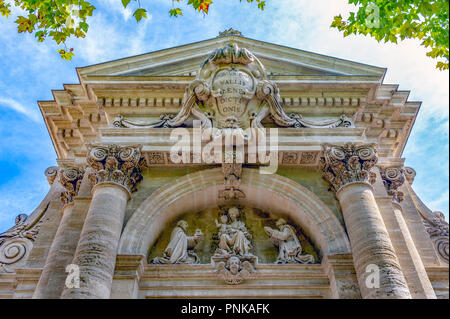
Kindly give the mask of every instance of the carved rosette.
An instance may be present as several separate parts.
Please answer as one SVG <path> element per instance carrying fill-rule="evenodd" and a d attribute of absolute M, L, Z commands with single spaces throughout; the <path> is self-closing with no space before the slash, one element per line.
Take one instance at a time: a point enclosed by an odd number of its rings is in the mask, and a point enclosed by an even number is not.
<path fill-rule="evenodd" d="M 145 168 L 146 165 L 141 153 L 142 146 L 138 145 L 127 146 L 113 145 L 90 145 L 87 157 L 87 163 L 94 170 L 88 177 L 92 184 L 94 185 L 105 182 L 113 182 L 121 185 L 131 192 L 136 191 L 136 186 L 142 179 L 141 171 Z"/>
<path fill-rule="evenodd" d="M 21 214 L 16 217 L 14 226 L 10 229 L 0 235 L 0 273 L 3 272 L 9 273 L 14 271 L 14 269 L 24 261 L 31 250 L 33 246 L 33 243 L 39 231 L 42 221 L 38 221 L 30 224 L 26 222 L 28 217 L 26 214 Z"/>
<path fill-rule="evenodd" d="M 74 198 L 78 193 L 84 173 L 84 171 L 82 168 L 72 167 L 67 167 L 59 170 L 59 176 L 61 185 L 65 188 L 65 191 L 61 193 L 61 201 L 66 205 L 72 202 Z"/>
<path fill-rule="evenodd" d="M 439 256 L 445 263 L 449 264 L 449 224 L 445 221 L 445 217 L 441 212 L 435 211 L 437 212 L 433 212 L 434 216 L 431 220 L 424 219 L 424 224 L 427 231 L 430 237 Z"/>
<path fill-rule="evenodd" d="M 398 203 L 402 201 L 404 196 L 403 192 L 399 191 L 398 188 L 404 183 L 405 179 L 404 168 L 396 167 L 380 167 L 380 174 L 383 180 L 384 185 L 387 191 L 388 195 L 392 196 L 393 201 L 398 202 Z"/>
<path fill-rule="evenodd" d="M 323 172 L 323 178 L 331 184 L 333 190 L 336 192 L 345 185 L 354 182 L 373 182 L 373 175 L 369 172 L 377 162 L 378 159 L 375 144 L 358 145 L 352 143 L 348 143 L 343 146 L 325 144 L 323 145 L 324 157 L 321 158 L 320 165 Z"/>

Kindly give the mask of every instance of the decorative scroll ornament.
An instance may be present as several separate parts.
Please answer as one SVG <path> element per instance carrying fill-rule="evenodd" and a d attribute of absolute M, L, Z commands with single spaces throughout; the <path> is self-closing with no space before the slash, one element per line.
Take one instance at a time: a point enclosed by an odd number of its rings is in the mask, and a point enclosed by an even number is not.
<path fill-rule="evenodd" d="M 399 191 L 398 188 L 403 184 L 405 180 L 404 169 L 397 167 L 380 167 L 380 174 L 383 180 L 384 185 L 387 191 L 388 195 L 392 196 L 393 201 L 399 202 L 403 201 L 403 196 L 404 196 L 403 192 Z"/>
<path fill-rule="evenodd" d="M 416 172 L 413 168 L 409 167 L 404 167 L 403 170 L 404 175 L 409 184 L 412 185 L 413 182 L 416 175 Z"/>
<path fill-rule="evenodd" d="M 58 171 L 59 168 L 56 166 L 51 166 L 46 169 L 44 173 L 47 178 L 49 184 L 52 185 L 57 175 Z"/>
<path fill-rule="evenodd" d="M 323 146 L 324 156 L 320 161 L 320 165 L 323 172 L 323 178 L 331 184 L 333 190 L 336 192 L 343 186 L 349 183 L 356 182 L 374 182 L 373 178 L 373 174 L 370 173 L 371 168 L 376 164 L 378 159 L 375 144 L 361 145 L 357 145 L 352 143 L 348 143 L 343 146 L 325 144 Z"/>
<path fill-rule="evenodd" d="M 61 193 L 61 199 L 64 204 L 68 204 L 72 202 L 74 198 L 78 193 L 84 173 L 84 171 L 82 168 L 72 167 L 67 167 L 59 170 L 60 183 L 65 189 L 65 191 Z"/>
<path fill-rule="evenodd" d="M 423 221 L 429 235 L 434 244 L 436 250 L 441 259 L 448 264 L 449 262 L 449 224 L 445 220 L 444 215 L 438 211 L 434 211 L 432 220 L 424 219 Z"/>
<path fill-rule="evenodd" d="M 141 154 L 141 150 L 142 146 L 138 145 L 127 146 L 113 145 L 90 145 L 87 157 L 87 162 L 89 166 L 93 168 L 93 172 L 88 177 L 93 185 L 104 182 L 113 182 L 124 186 L 131 192 L 136 191 L 136 186 L 142 179 L 141 171 L 146 167 L 145 161 Z"/>
<path fill-rule="evenodd" d="M 290 225 L 289 226 L 284 219 L 280 218 L 276 223 L 278 230 L 268 227 L 264 227 L 265 232 L 270 238 L 279 251 L 279 254 L 275 263 L 278 264 L 293 264 L 297 263 L 304 264 L 312 264 L 316 262 L 313 256 L 309 254 L 302 254 L 302 248 L 299 240 L 296 235 L 295 229 Z"/>
<path fill-rule="evenodd" d="M 197 245 L 204 239 L 203 234 L 201 230 L 197 229 L 194 236 L 190 236 L 186 235 L 188 224 L 185 220 L 181 220 L 173 230 L 170 239 L 170 241 L 162 257 L 156 257 L 152 259 L 151 264 L 199 264 L 199 259 L 194 250 Z"/>
<path fill-rule="evenodd" d="M 254 54 L 244 48 L 239 48 L 236 43 L 228 43 L 225 47 L 216 49 L 202 64 L 195 80 L 188 85 L 184 94 L 182 107 L 178 114 L 174 117 L 164 114 L 160 120 L 146 123 L 142 121 L 135 121 L 119 117 L 113 122 L 116 127 L 178 127 L 186 123 L 191 118 L 201 121 L 202 128 L 216 128 L 221 131 L 225 129 L 242 130 L 249 128 L 263 128 L 261 121 L 270 115 L 278 126 L 285 127 L 330 128 L 339 127 L 353 127 L 352 121 L 343 114 L 340 118 L 321 122 L 306 121 L 300 114 L 286 114 L 283 108 L 279 90 L 276 84 L 269 80 L 263 65 Z M 228 30 L 225 35 L 234 34 L 235 30 Z"/>
<path fill-rule="evenodd" d="M 21 214 L 16 217 L 14 226 L 10 229 L 0 235 L 0 273 L 5 272 L 9 273 L 14 271 L 14 270 L 21 262 L 25 260 L 31 250 L 32 247 L 40 228 L 42 221 L 38 221 L 31 224 L 26 223 L 28 216 L 25 214 Z"/>

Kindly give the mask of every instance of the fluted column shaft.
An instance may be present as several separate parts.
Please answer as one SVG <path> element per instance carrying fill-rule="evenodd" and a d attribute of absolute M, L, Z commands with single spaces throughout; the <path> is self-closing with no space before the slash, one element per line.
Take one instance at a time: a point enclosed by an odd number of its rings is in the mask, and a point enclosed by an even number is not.
<path fill-rule="evenodd" d="M 346 185 L 341 188 L 336 195 L 340 203 L 351 245 L 354 259 L 355 268 L 357 275 L 361 293 L 363 298 L 410 298 L 410 294 L 395 252 L 376 202 L 371 185 L 367 183 L 354 182 Z M 376 265 L 379 270 L 379 288 L 373 287 L 367 284 L 368 276 L 373 274 L 369 265 Z"/>
<path fill-rule="evenodd" d="M 32 298 L 43 299 L 48 299 L 59 298 L 65 283 L 66 275 L 66 267 L 72 260 L 77 244 L 81 227 L 80 222 L 80 218 L 77 218 L 73 212 L 74 208 L 74 198 L 77 194 L 82 180 L 84 171 L 82 169 L 74 167 L 58 168 L 59 181 L 65 189 L 61 194 L 61 199 L 65 204 L 62 211 L 62 217 L 53 241 L 51 246 L 38 283 Z"/>
<path fill-rule="evenodd" d="M 72 263 L 79 267 L 80 281 L 80 288 L 65 288 L 61 297 L 71 299 L 92 298 L 105 299 L 110 297 L 118 246 L 127 203 L 136 184 L 141 179 L 140 170 L 141 151 L 139 146 L 124 147 L 112 145 L 108 146 L 93 146 L 88 153 L 88 164 L 96 171 L 89 176 L 94 184 L 92 191 L 92 199 Z"/>
<path fill-rule="evenodd" d="M 348 144 L 344 146 L 324 145 L 324 157 L 322 161 L 322 168 L 324 172 L 324 178 L 330 182 L 340 203 L 346 227 L 352 248 L 352 253 L 362 298 L 411 298 L 410 293 L 390 239 L 374 196 L 373 189 L 368 181 L 373 177 L 369 170 L 377 163 L 377 155 L 374 145 L 363 145 Z M 368 276 L 375 276 L 379 274 L 378 281 Z"/>
<path fill-rule="evenodd" d="M 109 298 L 113 277 L 117 248 L 119 241 L 121 231 L 127 202 L 129 197 L 128 192 L 123 186 L 111 183 L 102 183 L 94 186 L 92 200 L 86 218 L 85 222 L 72 263 L 78 266 L 80 271 L 80 288 L 65 289 L 63 293 L 64 298 L 78 299 L 81 298 Z"/>

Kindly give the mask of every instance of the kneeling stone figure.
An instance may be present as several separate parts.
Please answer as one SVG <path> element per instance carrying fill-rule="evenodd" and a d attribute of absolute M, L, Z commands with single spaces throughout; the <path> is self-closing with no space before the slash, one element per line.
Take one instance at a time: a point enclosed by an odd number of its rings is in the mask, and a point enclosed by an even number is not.
<path fill-rule="evenodd" d="M 184 220 L 180 220 L 177 225 L 173 230 L 170 239 L 170 241 L 162 257 L 154 257 L 150 264 L 199 264 L 199 259 L 193 250 L 203 239 L 203 234 L 201 230 L 197 229 L 194 236 L 187 236 L 186 231 L 188 227 L 188 223 Z"/>
<path fill-rule="evenodd" d="M 279 264 L 298 263 L 306 264 L 316 262 L 313 256 L 309 254 L 302 255 L 302 248 L 298 239 L 295 231 L 293 227 L 287 224 L 284 219 L 280 218 L 276 223 L 279 230 L 275 230 L 269 227 L 264 227 L 265 232 L 279 249 L 279 254 L 277 259 L 275 263 Z"/>

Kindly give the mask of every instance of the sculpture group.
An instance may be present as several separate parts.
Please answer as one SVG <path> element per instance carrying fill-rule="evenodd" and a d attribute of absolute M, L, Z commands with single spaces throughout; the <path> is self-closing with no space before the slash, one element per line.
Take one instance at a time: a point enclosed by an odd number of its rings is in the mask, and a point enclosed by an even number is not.
<path fill-rule="evenodd" d="M 241 212 L 237 207 L 231 207 L 226 213 L 221 215 L 215 222 L 217 229 L 218 245 L 211 260 L 217 272 L 226 283 L 231 284 L 238 284 L 251 277 L 254 272 L 258 259 L 255 255 L 251 253 L 253 248 L 252 241 L 252 237 L 245 223 L 239 219 Z M 196 230 L 193 236 L 187 235 L 188 223 L 181 219 L 173 230 L 168 244 L 161 257 L 156 257 L 151 260 L 151 264 L 198 264 L 200 261 L 194 250 L 200 242 L 205 238 L 200 228 Z M 315 258 L 309 254 L 303 254 L 302 248 L 294 227 L 290 225 L 283 219 L 281 218 L 276 222 L 277 230 L 267 226 L 263 228 L 268 237 L 277 248 L 279 253 L 275 263 L 278 264 L 300 264 L 315 263 Z"/>

